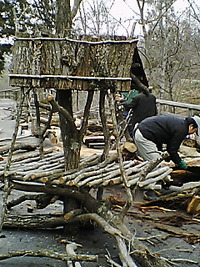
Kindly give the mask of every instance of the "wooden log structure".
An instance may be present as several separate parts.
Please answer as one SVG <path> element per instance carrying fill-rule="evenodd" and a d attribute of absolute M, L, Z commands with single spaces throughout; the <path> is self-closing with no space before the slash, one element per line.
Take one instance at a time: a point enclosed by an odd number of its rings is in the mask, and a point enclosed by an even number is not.
<path fill-rule="evenodd" d="M 124 186 L 121 176 L 121 172 L 119 166 L 118 157 L 116 153 L 112 153 L 105 161 L 101 162 L 101 153 L 96 153 L 90 156 L 85 157 L 81 157 L 79 169 L 65 171 L 64 164 L 64 155 L 63 151 L 56 152 L 52 149 L 48 148 L 44 150 L 44 156 L 41 160 L 39 156 L 39 151 L 36 145 L 35 150 L 29 151 L 29 143 L 26 148 L 25 143 L 22 147 L 28 151 L 20 151 L 21 146 L 19 142 L 16 149 L 20 149 L 18 153 L 16 152 L 12 160 L 12 163 L 9 170 L 5 170 L 8 154 L 2 155 L 0 163 L 0 180 L 3 181 L 4 177 L 8 177 L 10 181 L 16 180 L 23 181 L 26 188 L 27 188 L 29 183 L 35 183 L 52 185 L 82 188 L 94 188 L 118 185 Z M 194 167 L 193 166 L 194 164 L 198 166 L 198 159 L 188 160 L 189 165 L 188 170 L 176 170 L 168 166 L 161 166 L 154 168 L 146 174 L 145 179 L 141 181 L 139 180 L 145 168 L 148 168 L 150 162 L 142 162 L 137 159 L 125 160 L 123 162 L 123 167 L 126 173 L 128 186 L 132 187 L 138 183 L 139 188 L 144 189 L 150 186 L 157 188 L 159 181 L 165 182 L 175 191 L 181 191 L 182 189 L 195 187 L 199 182 L 198 167 Z M 195 168 L 195 172 L 187 171 L 194 168 Z M 186 183 L 183 187 L 179 186 L 184 183 L 184 178 Z M 169 174 L 172 179 L 169 179 Z"/>
<path fill-rule="evenodd" d="M 29 158 L 23 157 L 21 152 L 19 158 L 15 157 L 15 160 L 12 164 L 9 171 L 4 172 L 6 161 L 6 157 L 0 163 L 0 178 L 3 182 L 3 177 L 9 177 L 10 181 L 15 180 L 26 182 L 26 186 L 33 181 L 38 183 L 64 186 L 87 187 L 91 188 L 112 185 L 123 185 L 119 164 L 117 161 L 117 155 L 113 155 L 101 163 L 97 163 L 100 161 L 101 153 L 92 155 L 94 156 L 92 157 L 81 159 L 80 165 L 79 169 L 64 171 L 64 156 L 63 152 L 45 153 L 43 159 L 39 159 L 39 155 L 34 152 L 31 158 L 31 152 L 29 152 Z M 130 160 L 122 162 L 126 173 L 128 181 L 127 182 L 129 186 L 134 186 L 140 178 L 140 174 L 143 169 L 148 166 L 148 162 L 141 162 L 137 160 Z M 172 169 L 168 167 L 160 167 L 157 171 L 154 170 L 148 173 L 145 181 L 138 183 L 141 188 L 146 186 L 149 184 L 154 184 L 160 180 L 164 180 L 172 171 Z"/>
<path fill-rule="evenodd" d="M 140 263 L 144 261 L 145 266 L 167 266 L 166 262 L 156 255 L 149 253 L 146 247 L 141 247 L 130 231 L 123 225 L 122 220 L 126 210 L 126 204 L 119 217 L 115 216 L 108 207 L 90 195 L 90 188 L 102 188 L 107 186 L 116 185 L 126 188 L 127 192 L 131 193 L 132 189 L 139 187 L 144 189 L 150 186 L 157 188 L 159 182 L 165 182 L 172 171 L 171 167 L 160 167 L 156 170 L 160 162 L 140 162 L 136 160 L 122 161 L 120 154 L 110 157 L 106 157 L 102 162 L 102 155 L 94 155 L 81 161 L 77 169 L 65 169 L 65 159 L 62 153 L 43 153 L 42 157 L 38 158 L 38 154 L 34 152 L 33 157 L 27 158 L 21 155 L 10 160 L 9 169 L 6 160 L 7 154 L 0 163 L 0 180 L 7 183 L 7 187 L 4 187 L 4 191 L 12 189 L 22 191 L 35 192 L 39 194 L 44 193 L 46 197 L 30 198 L 37 201 L 38 206 L 46 207 L 56 195 L 66 204 L 66 198 L 78 200 L 84 208 L 84 212 L 80 209 L 68 211 L 64 209 L 64 216 L 58 220 L 62 224 L 83 220 L 94 220 L 116 239 L 120 252 L 119 256 L 123 266 L 136 266 L 135 259 Z M 65 90 L 79 90 L 92 92 L 103 88 L 111 92 L 131 90 L 131 73 L 146 85 L 144 81 L 146 77 L 144 73 L 138 73 L 138 64 L 140 72 L 142 67 L 137 48 L 137 39 L 129 40 L 122 37 L 116 37 L 111 39 L 83 36 L 81 40 L 64 38 L 16 38 L 13 50 L 15 55 L 9 82 L 14 86 L 33 89 L 38 88 L 54 88 L 60 91 Z M 10 207 L 26 200 L 26 196 L 11 203 Z M 128 248 L 130 244 L 135 257 L 131 257 Z M 7 197 L 5 193 L 4 204 L 7 204 Z M 114 96 L 110 94 L 110 100 Z M 120 147 L 117 146 L 117 153 Z M 6 154 L 6 147 L 3 148 Z M 71 115 L 70 120 L 74 120 Z M 5 224 L 7 219 L 5 216 Z"/>
<path fill-rule="evenodd" d="M 138 77 L 138 63 L 142 71 L 139 75 L 144 81 L 146 78 L 137 49 L 137 45 L 138 39 L 128 39 L 119 36 L 108 39 L 104 37 L 99 37 L 83 36 L 78 39 L 58 38 L 48 38 L 44 37 L 38 38 L 16 38 L 13 49 L 15 55 L 12 68 L 10 75 L 10 82 L 12 86 L 25 87 L 68 89 L 82 90 L 86 91 L 92 88 L 97 90 L 99 83 L 105 83 L 105 88 L 114 88 L 119 91 L 129 91 L 131 83 L 130 70 Z"/>

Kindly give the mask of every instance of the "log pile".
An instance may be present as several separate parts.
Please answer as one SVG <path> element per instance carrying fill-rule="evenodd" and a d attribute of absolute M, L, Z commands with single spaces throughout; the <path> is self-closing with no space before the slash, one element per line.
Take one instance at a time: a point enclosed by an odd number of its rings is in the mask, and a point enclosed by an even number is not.
<path fill-rule="evenodd" d="M 35 151 L 16 154 L 11 165 L 10 170 L 5 172 L 4 170 L 6 162 L 6 158 L 0 162 L 0 178 L 2 182 L 4 176 L 8 177 L 10 181 L 15 180 L 26 182 L 28 184 L 33 181 L 39 183 L 55 185 L 95 188 L 96 187 L 104 187 L 110 185 L 123 185 L 119 164 L 117 161 L 117 155 L 114 154 L 105 161 L 99 164 L 101 155 L 102 154 L 94 154 L 91 156 L 81 159 L 80 168 L 74 170 L 64 171 L 64 157 L 63 152 L 56 152 L 52 153 L 52 149 L 50 149 L 45 152 L 43 159 L 40 159 L 39 151 Z M 133 187 L 138 183 L 138 187 L 145 189 L 160 189 L 162 184 L 156 184 L 160 181 L 169 181 L 170 177 L 169 176 L 173 169 L 167 166 L 163 167 L 161 166 L 149 172 L 143 181 L 139 181 L 142 173 L 149 166 L 149 162 L 141 162 L 137 160 L 127 160 L 122 163 L 127 177 L 127 183 L 128 187 Z"/>
<path fill-rule="evenodd" d="M 15 147 L 16 151 L 13 157 L 11 166 L 9 171 L 5 171 L 5 167 L 7 160 L 8 145 L 4 145 L 0 147 L 1 158 L 0 165 L 0 179 L 2 182 L 5 176 L 11 181 L 21 181 L 28 186 L 30 182 L 33 182 L 51 185 L 84 188 L 96 188 L 116 185 L 124 187 L 120 168 L 117 155 L 114 151 L 104 162 L 100 162 L 101 153 L 95 153 L 90 156 L 81 158 L 79 169 L 64 171 L 64 156 L 63 151 L 55 152 L 53 148 L 48 148 L 44 150 L 44 157 L 40 160 L 40 153 L 37 145 L 17 142 Z M 172 167 L 172 165 L 166 166 L 158 165 L 146 174 L 145 178 L 141 179 L 143 171 L 149 167 L 149 162 L 142 162 L 137 159 L 125 160 L 123 162 L 123 166 L 126 176 L 127 182 L 126 186 L 132 188 L 137 184 L 138 187 L 143 190 L 158 190 L 162 189 L 163 185 L 167 187 L 174 192 L 180 192 L 186 190 L 191 190 L 200 186 L 198 167 L 199 169 L 200 159 L 197 154 L 194 158 L 187 159 L 188 166 L 188 170 L 177 170 Z"/>

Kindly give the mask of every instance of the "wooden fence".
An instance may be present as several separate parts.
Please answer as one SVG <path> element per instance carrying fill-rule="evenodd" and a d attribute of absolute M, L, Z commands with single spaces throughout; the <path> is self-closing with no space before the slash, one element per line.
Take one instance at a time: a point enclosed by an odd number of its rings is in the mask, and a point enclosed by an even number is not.
<path fill-rule="evenodd" d="M 187 117 L 195 115 L 200 115 L 200 105 L 183 103 L 179 102 L 165 100 L 161 99 L 157 99 L 158 114 L 163 115 L 172 114 L 176 114 L 176 116 Z"/>
<path fill-rule="evenodd" d="M 4 89 L 0 90 L 0 99 L 5 99 L 5 98 L 17 100 L 18 98 L 18 96 L 20 88 L 13 88 L 9 89 Z"/>
<path fill-rule="evenodd" d="M 200 105 L 184 103 L 166 100 L 161 99 L 157 99 L 158 114 L 162 115 L 171 114 L 177 114 L 175 115 L 180 116 L 184 117 L 187 116 L 200 115 Z M 0 98 L 7 98 L 17 100 L 17 96 L 19 92 L 20 88 L 15 88 L 17 89 L 8 89 L 0 90 Z"/>

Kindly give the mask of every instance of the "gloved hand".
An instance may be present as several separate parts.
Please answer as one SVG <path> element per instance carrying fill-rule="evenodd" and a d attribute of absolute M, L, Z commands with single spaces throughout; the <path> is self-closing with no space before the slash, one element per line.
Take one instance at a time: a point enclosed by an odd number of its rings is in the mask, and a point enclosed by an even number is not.
<path fill-rule="evenodd" d="M 186 167 L 188 167 L 186 162 L 183 160 L 181 160 L 180 164 L 179 162 L 179 167 L 184 170 L 188 168 Z"/>

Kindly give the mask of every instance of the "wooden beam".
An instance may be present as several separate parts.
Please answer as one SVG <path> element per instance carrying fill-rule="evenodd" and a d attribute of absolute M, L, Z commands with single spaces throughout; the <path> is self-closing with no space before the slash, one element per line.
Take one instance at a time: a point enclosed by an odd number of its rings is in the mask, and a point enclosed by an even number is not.
<path fill-rule="evenodd" d="M 112 43 L 117 44 L 127 43 L 131 44 L 139 41 L 137 40 L 139 39 L 122 40 L 110 40 L 94 42 L 91 41 L 77 40 L 65 38 L 57 38 L 45 37 L 27 38 L 19 38 L 15 37 L 14 40 L 17 41 L 66 41 L 70 42 L 86 44 L 95 45 L 99 45 Z"/>
<path fill-rule="evenodd" d="M 98 80 L 117 81 L 131 81 L 131 78 L 129 77 L 91 77 L 78 76 L 62 75 L 40 75 L 22 74 L 9 74 L 9 77 L 12 78 L 23 78 L 40 79 L 49 79 L 51 78 L 75 80 Z"/>
<path fill-rule="evenodd" d="M 158 104 L 171 106 L 183 108 L 189 109 L 198 110 L 200 111 L 200 105 L 192 104 L 183 103 L 179 102 L 172 101 L 160 99 L 156 99 L 156 101 Z"/>

